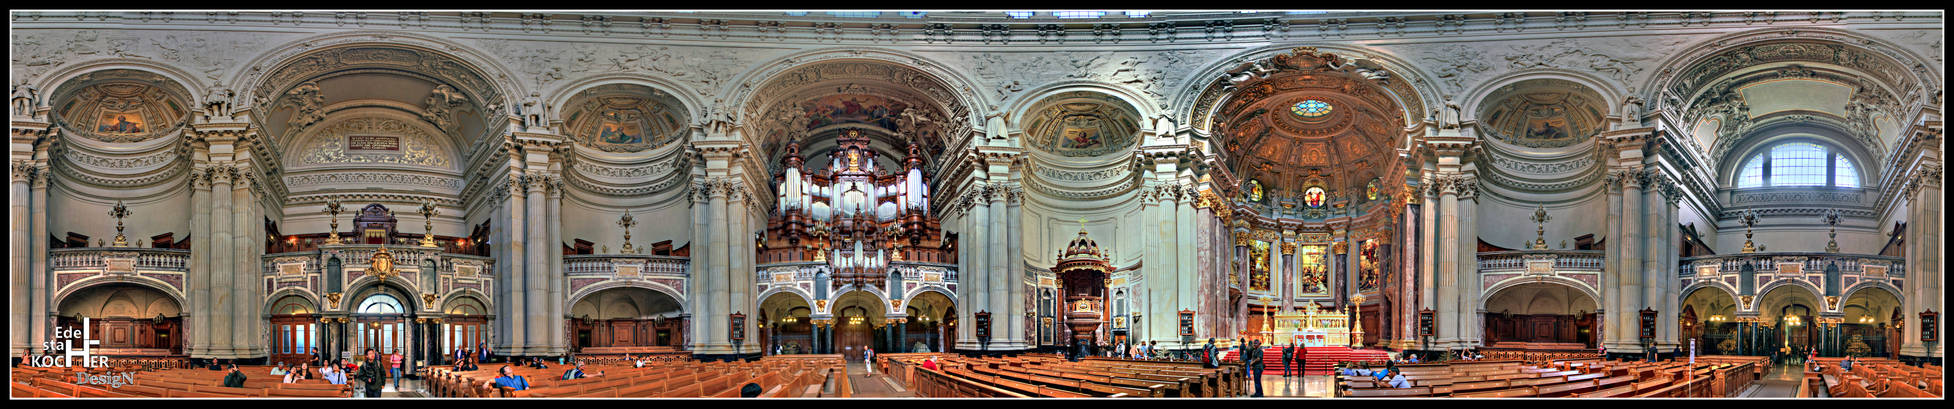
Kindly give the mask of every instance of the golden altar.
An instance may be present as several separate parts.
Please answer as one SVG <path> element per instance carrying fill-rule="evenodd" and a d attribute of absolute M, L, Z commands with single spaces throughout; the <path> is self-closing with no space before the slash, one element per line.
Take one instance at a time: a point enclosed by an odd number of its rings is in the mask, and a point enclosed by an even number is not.
<path fill-rule="evenodd" d="M 1352 331 L 1350 316 L 1344 311 L 1319 309 L 1315 303 L 1305 303 L 1301 310 L 1274 314 L 1271 320 L 1274 324 L 1273 330 L 1266 327 L 1262 332 L 1264 343 L 1285 345 L 1291 343 L 1306 346 L 1352 346 L 1353 335 L 1362 336 L 1360 332 Z"/>

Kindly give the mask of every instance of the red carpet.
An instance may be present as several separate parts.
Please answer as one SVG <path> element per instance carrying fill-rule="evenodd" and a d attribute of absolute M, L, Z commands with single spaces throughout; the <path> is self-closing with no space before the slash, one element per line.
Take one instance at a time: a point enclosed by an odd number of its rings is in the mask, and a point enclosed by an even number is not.
<path fill-rule="evenodd" d="M 1390 356 L 1388 351 L 1367 349 L 1355 350 L 1340 346 L 1326 346 L 1322 347 L 1305 347 L 1307 354 L 1304 359 L 1303 367 L 1305 375 L 1327 375 L 1332 374 L 1335 366 L 1340 363 L 1349 362 L 1366 362 L 1382 364 Z M 1264 369 L 1280 371 L 1282 354 L 1281 349 L 1276 347 L 1265 347 L 1263 353 Z M 1239 353 L 1230 348 L 1223 356 L 1223 360 L 1240 360 Z"/>

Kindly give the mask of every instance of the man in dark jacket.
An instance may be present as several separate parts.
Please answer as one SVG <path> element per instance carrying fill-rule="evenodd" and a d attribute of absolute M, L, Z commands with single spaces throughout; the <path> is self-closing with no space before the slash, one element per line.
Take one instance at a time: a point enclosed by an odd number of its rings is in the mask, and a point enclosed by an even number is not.
<path fill-rule="evenodd" d="M 1250 397 L 1263 397 L 1262 379 L 1261 376 L 1264 368 L 1263 353 L 1259 340 L 1251 340 L 1244 348 L 1243 357 L 1246 367 L 1253 376 L 1253 381 L 1255 385 L 1255 391 Z"/>
<path fill-rule="evenodd" d="M 1291 363 L 1294 358 L 1295 347 L 1291 344 L 1282 348 L 1283 377 L 1291 377 Z"/>
<path fill-rule="evenodd" d="M 246 380 L 246 375 L 242 374 L 235 363 L 228 364 L 228 373 L 225 377 L 223 383 L 223 387 L 235 388 L 239 388 L 243 387 Z"/>
<path fill-rule="evenodd" d="M 369 347 L 365 352 L 365 360 L 360 365 L 356 378 L 363 386 L 365 391 L 365 397 L 372 397 L 376 398 L 381 396 L 381 392 L 385 384 L 386 373 L 376 351 Z"/>

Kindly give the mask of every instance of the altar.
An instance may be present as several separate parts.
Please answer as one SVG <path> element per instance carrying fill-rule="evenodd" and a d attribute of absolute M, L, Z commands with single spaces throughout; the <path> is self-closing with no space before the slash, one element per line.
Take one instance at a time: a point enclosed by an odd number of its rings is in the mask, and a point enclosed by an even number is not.
<path fill-rule="evenodd" d="M 1302 310 L 1274 314 L 1272 321 L 1275 327 L 1263 331 L 1263 340 L 1272 344 L 1295 344 L 1310 347 L 1333 346 L 1352 346 L 1353 334 L 1362 334 L 1351 330 L 1351 322 L 1348 314 L 1341 311 L 1319 309 L 1315 303 L 1304 303 Z"/>

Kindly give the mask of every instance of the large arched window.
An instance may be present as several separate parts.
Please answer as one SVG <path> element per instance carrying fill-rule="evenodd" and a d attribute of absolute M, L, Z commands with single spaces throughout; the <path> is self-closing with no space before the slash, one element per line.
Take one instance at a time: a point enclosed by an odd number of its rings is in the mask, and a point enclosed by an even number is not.
<path fill-rule="evenodd" d="M 1738 188 L 1794 186 L 1810 186 L 1859 187 L 1859 179 L 1854 166 L 1850 159 L 1841 153 L 1822 145 L 1809 142 L 1789 142 L 1776 145 L 1762 150 L 1745 161 L 1739 172 L 1736 182 Z"/>

